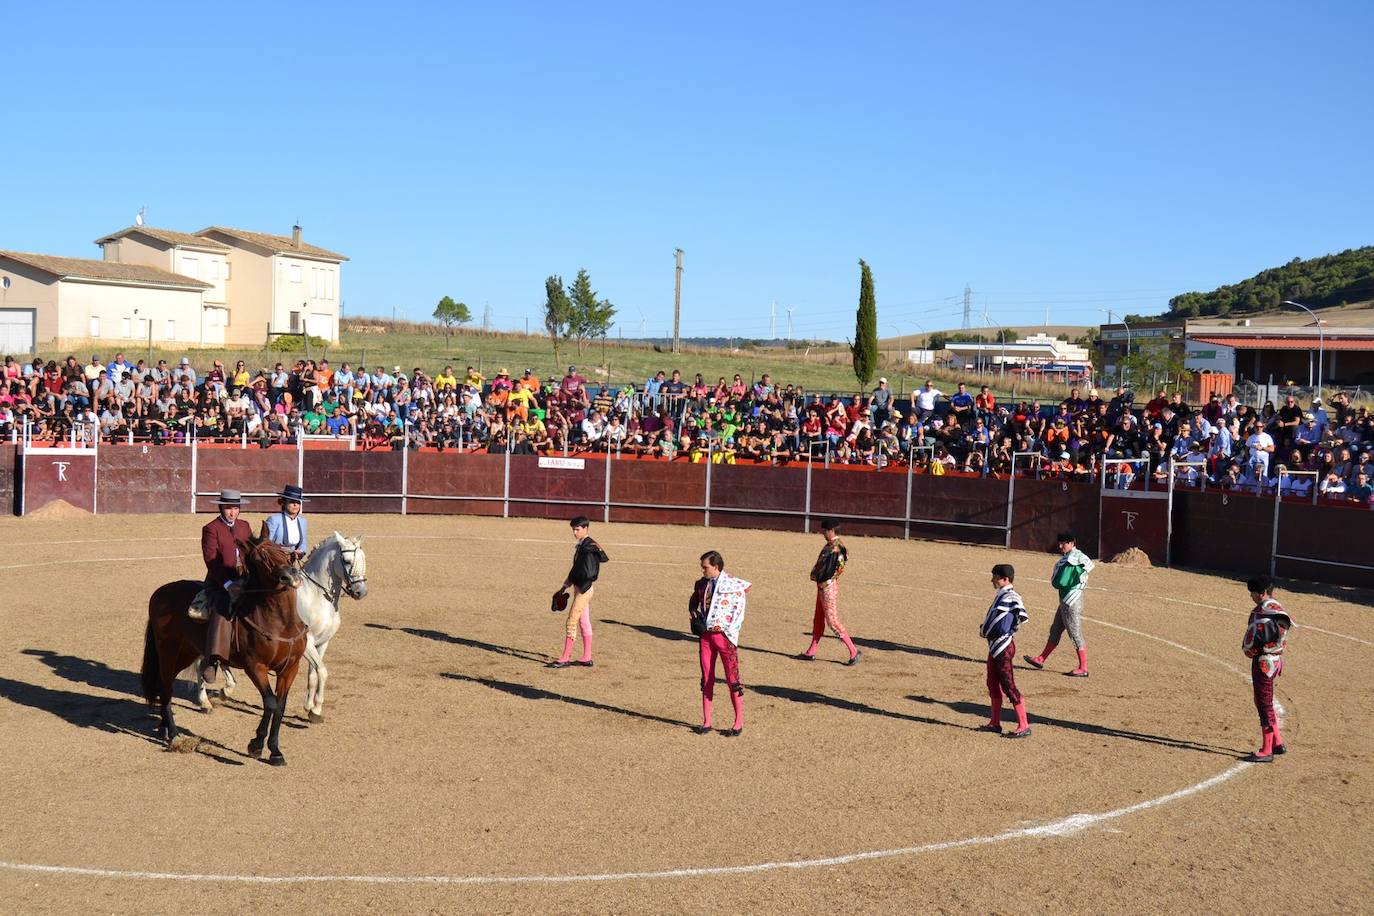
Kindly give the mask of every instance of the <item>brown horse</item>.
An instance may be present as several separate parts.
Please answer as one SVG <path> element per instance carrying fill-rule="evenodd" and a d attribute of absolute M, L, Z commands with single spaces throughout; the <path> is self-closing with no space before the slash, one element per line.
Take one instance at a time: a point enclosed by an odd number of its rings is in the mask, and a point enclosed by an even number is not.
<path fill-rule="evenodd" d="M 254 739 L 247 745 L 250 756 L 259 757 L 266 740 L 272 766 L 286 765 L 277 741 L 288 694 L 306 645 L 306 629 L 295 607 L 295 592 L 300 580 L 287 551 L 265 539 L 249 538 L 243 564 L 249 581 L 235 613 L 228 663 L 245 671 L 262 696 L 263 714 Z M 201 655 L 207 623 L 190 620 L 186 611 L 204 583 L 184 580 L 162 585 L 151 595 L 141 676 L 144 694 L 150 705 L 159 705 L 162 720 L 159 732 L 170 743 L 178 734 L 171 706 L 175 676 Z M 275 692 L 268 681 L 268 672 L 276 674 Z"/>

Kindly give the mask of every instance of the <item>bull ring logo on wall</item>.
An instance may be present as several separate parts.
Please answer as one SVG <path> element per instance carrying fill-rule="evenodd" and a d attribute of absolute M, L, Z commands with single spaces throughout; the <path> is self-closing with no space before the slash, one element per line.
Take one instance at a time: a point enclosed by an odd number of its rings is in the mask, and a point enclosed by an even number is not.
<path fill-rule="evenodd" d="M 1126 524 L 1126 530 L 1134 530 L 1134 522 L 1139 513 L 1137 512 L 1122 510 L 1122 514 L 1125 518 Z"/>
<path fill-rule="evenodd" d="M 65 461 L 53 461 L 52 463 L 57 469 L 57 478 L 59 482 L 67 482 L 66 474 L 66 470 L 69 466 L 71 462 Z"/>

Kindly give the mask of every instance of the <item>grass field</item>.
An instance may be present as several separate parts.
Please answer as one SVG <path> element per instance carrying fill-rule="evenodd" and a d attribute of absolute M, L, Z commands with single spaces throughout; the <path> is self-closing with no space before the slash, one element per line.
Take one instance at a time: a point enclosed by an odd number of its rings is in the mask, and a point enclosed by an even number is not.
<path fill-rule="evenodd" d="M 489 379 L 502 367 L 517 377 L 528 367 L 541 377 L 562 376 L 569 364 L 590 380 L 641 384 L 656 371 L 680 369 L 688 383 L 698 371 L 712 384 L 721 376 L 731 379 L 738 372 L 747 382 L 769 372 L 776 383 L 803 385 L 808 391 L 852 393 L 859 389 L 848 352 L 834 347 L 812 350 L 749 348 L 734 349 L 685 347 L 683 353 L 656 352 L 651 345 L 610 341 L 589 343 L 580 354 L 575 343 L 560 344 L 560 358 L 556 361 L 549 339 L 541 336 L 468 330 L 445 335 L 437 325 L 364 318 L 346 321 L 347 327 L 369 330 L 342 330 L 340 345 L 309 353 L 317 360 L 324 356 L 336 367 L 345 360 L 353 365 L 400 367 L 407 373 L 418 366 L 435 375 L 450 363 L 461 376 L 467 365 L 477 366 Z M 166 359 L 171 364 L 188 354 L 199 369 L 218 357 L 230 368 L 241 358 L 251 370 L 272 367 L 275 362 L 289 363 L 306 356 L 306 351 L 270 351 L 261 346 L 194 349 L 138 346 L 111 347 L 111 341 L 91 341 L 77 349 L 41 350 L 39 357 L 60 360 L 72 352 L 83 364 L 95 353 L 107 362 L 122 351 L 130 361 Z M 915 336 L 883 341 L 878 373 L 887 377 L 893 390 L 902 395 L 931 377 L 946 391 L 959 379 L 974 381 L 974 375 L 905 363 L 905 348 L 919 345 Z M 1022 396 L 1048 396 L 1065 394 L 1064 386 L 1019 383 L 1015 392 Z M 993 390 L 1003 397 L 1013 394 L 1009 376 L 1004 386 L 993 379 Z"/>

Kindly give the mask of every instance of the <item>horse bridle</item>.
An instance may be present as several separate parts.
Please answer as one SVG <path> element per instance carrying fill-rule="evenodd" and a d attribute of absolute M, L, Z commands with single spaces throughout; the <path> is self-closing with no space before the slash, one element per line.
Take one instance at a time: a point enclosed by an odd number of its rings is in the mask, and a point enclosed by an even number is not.
<path fill-rule="evenodd" d="M 357 596 L 356 586 L 367 583 L 366 576 L 354 576 L 355 561 L 353 558 L 360 548 L 355 546 L 346 548 L 340 545 L 339 552 L 344 561 L 344 582 L 341 589 L 356 600 Z M 330 597 L 331 603 L 337 604 L 339 592 L 330 593 L 329 589 L 312 577 L 303 567 L 300 571 L 305 578 Z"/>

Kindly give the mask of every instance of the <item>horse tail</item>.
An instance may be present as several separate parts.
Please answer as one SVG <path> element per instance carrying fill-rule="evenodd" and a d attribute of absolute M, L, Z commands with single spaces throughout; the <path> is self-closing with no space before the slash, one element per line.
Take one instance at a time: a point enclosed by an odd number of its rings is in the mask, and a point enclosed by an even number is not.
<path fill-rule="evenodd" d="M 161 695 L 161 677 L 159 657 L 151 619 L 145 627 L 145 642 L 141 673 L 141 681 L 144 695 L 149 705 L 157 705 Z"/>

